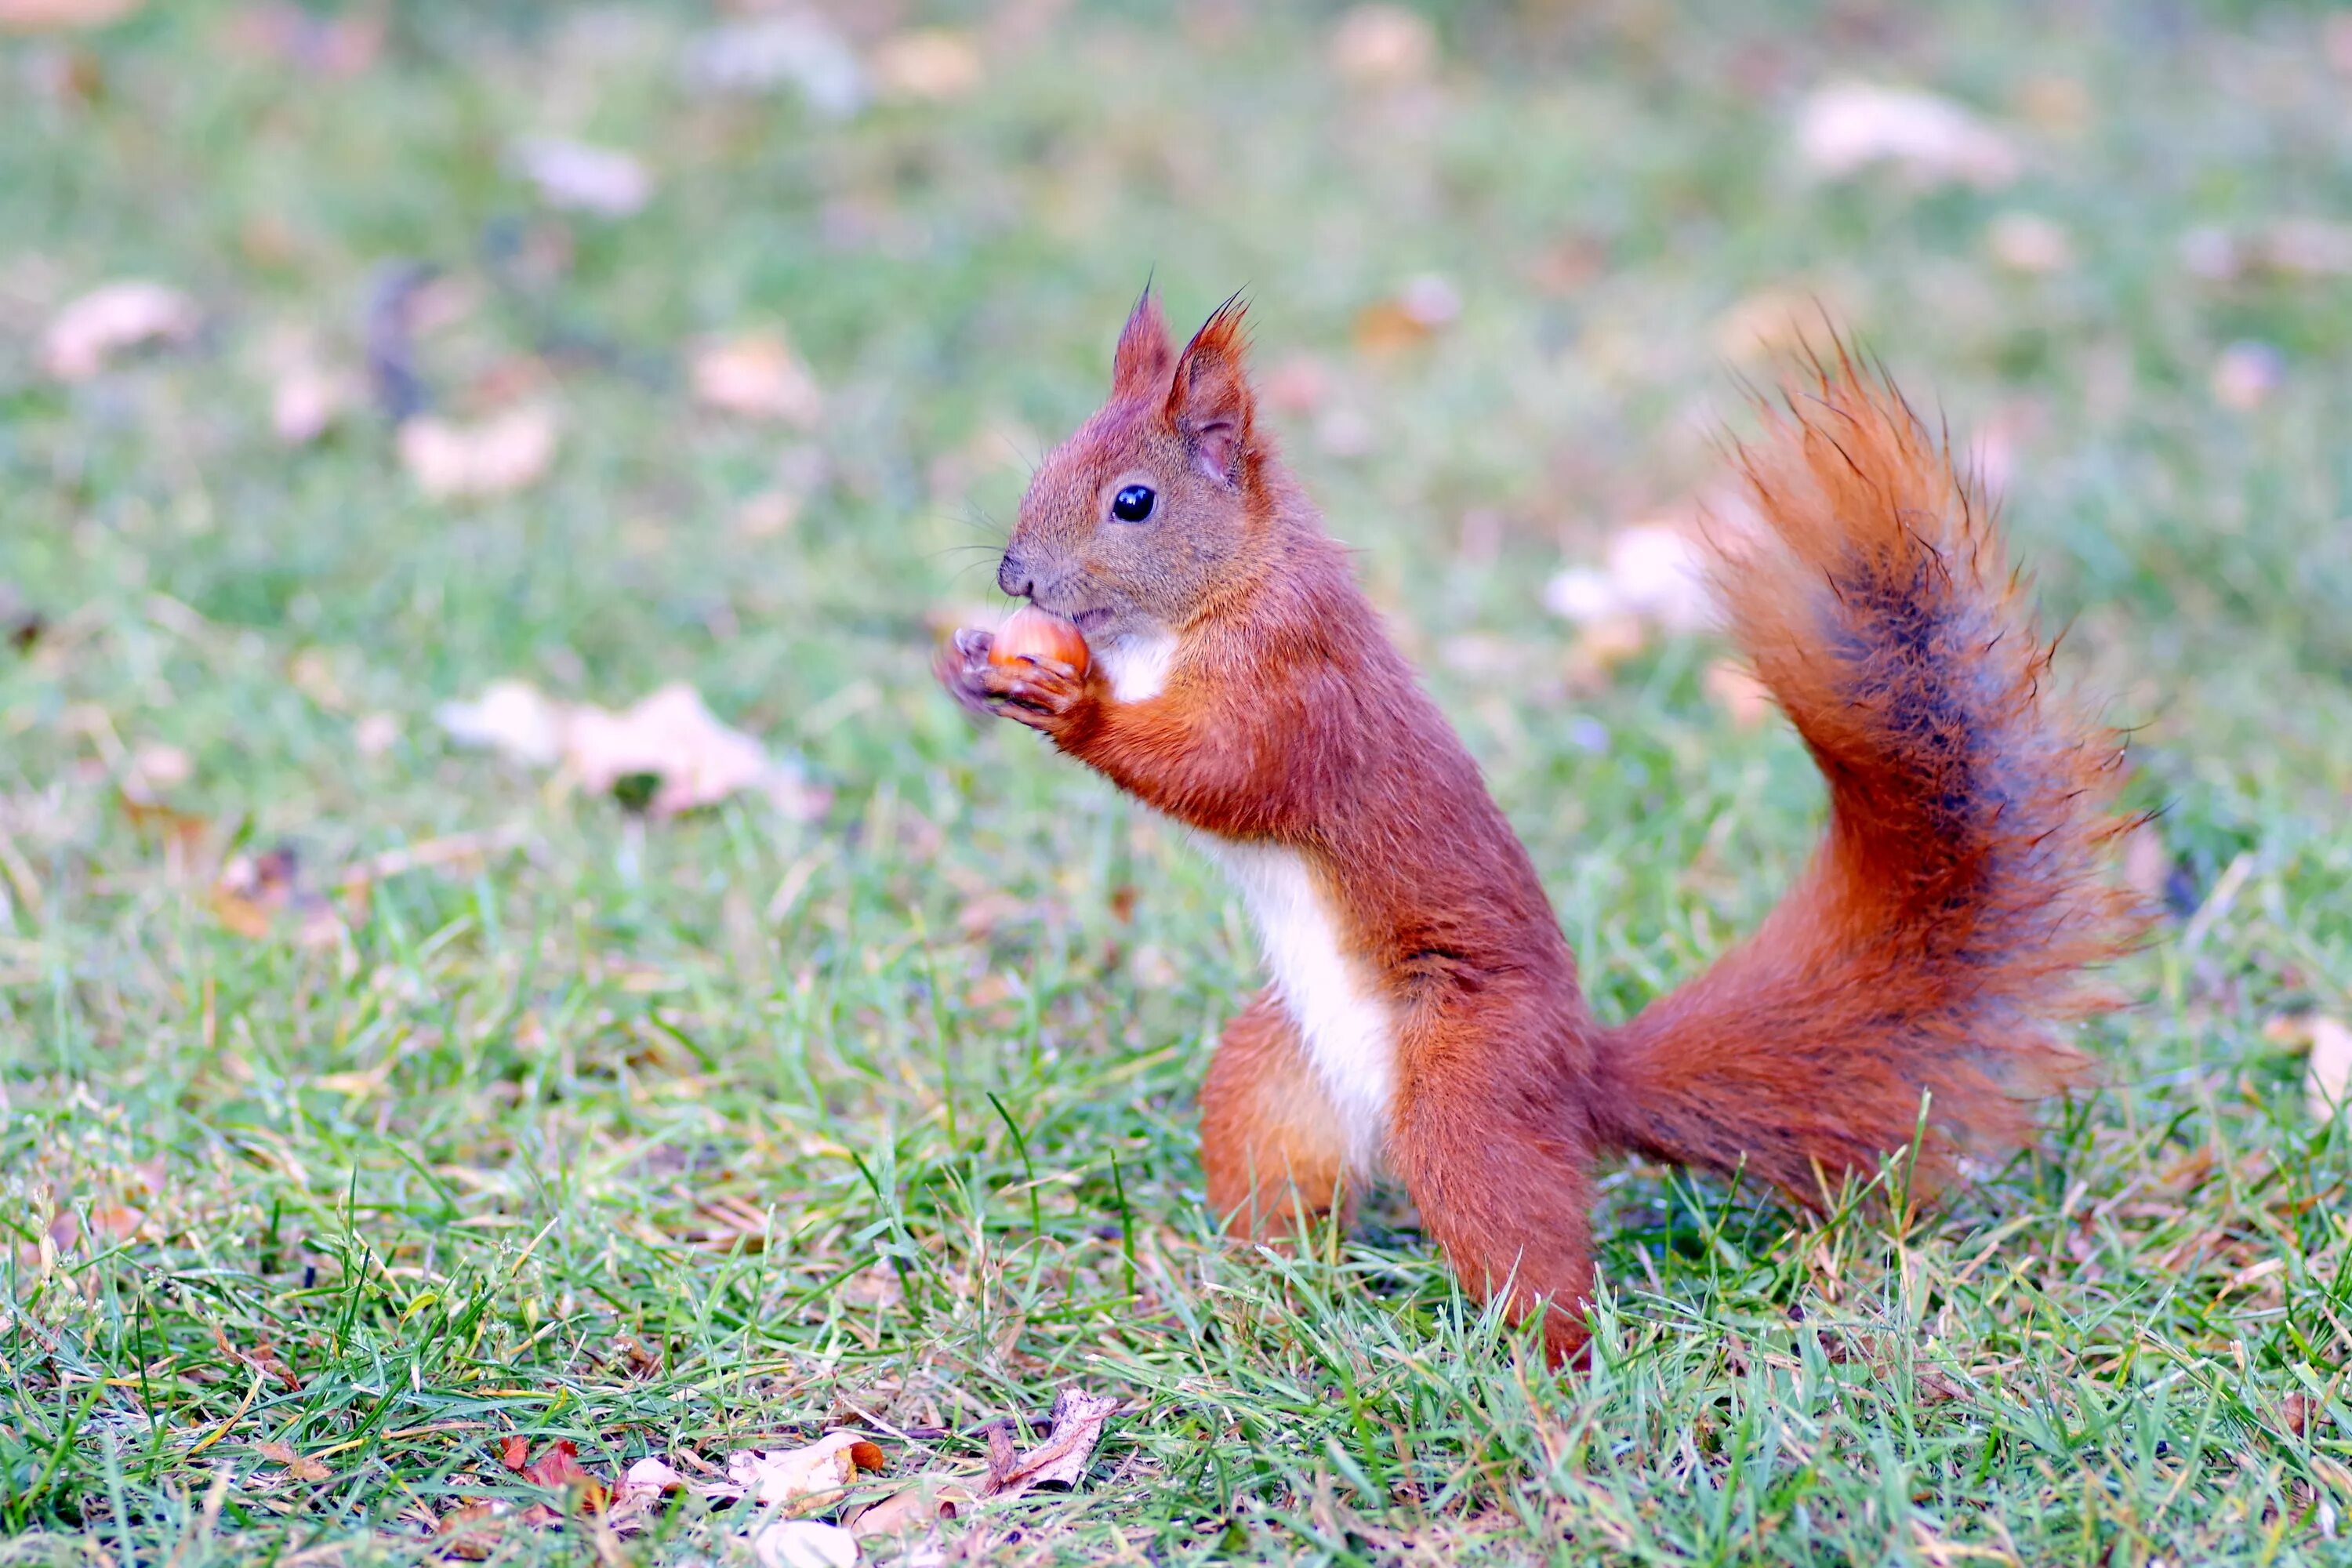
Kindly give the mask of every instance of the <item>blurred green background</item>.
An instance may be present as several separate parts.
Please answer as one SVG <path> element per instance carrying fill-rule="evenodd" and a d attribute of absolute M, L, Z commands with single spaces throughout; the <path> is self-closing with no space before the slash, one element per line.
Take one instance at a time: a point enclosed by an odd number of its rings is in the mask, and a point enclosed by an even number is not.
<path fill-rule="evenodd" d="M 744 1513 L 685 1503 L 625 1536 L 577 1515 L 538 1528 L 497 1440 L 567 1438 L 605 1477 L 638 1455 L 803 1442 L 830 1421 L 887 1433 L 895 1474 L 978 1468 L 982 1422 L 1039 1413 L 1070 1382 L 1130 1398 L 1084 1485 L 864 1550 L 987 1558 L 2112 1563 L 2344 1560 L 2345 1138 L 2312 1093 L 2352 998 L 2352 14 L 2322 5 L 1131 4 L 603 5 L 0 0 L 0 1561 L 408 1561 L 469 1500 L 493 1499 L 499 1560 L 742 1558 Z M 1705 498 L 1775 360 L 1833 325 L 1878 356 L 2004 502 L 2075 688 L 2136 731 L 2132 804 L 2163 810 L 2126 868 L 2169 913 L 2093 1040 L 2111 1087 L 2056 1113 L 2046 1142 L 1939 1215 L 1806 1220 L 1644 1167 L 1610 1175 L 1600 1364 L 1549 1380 L 1459 1300 L 1400 1203 L 1303 1259 L 1249 1258 L 1209 1239 L 1190 1126 L 1205 1048 L 1256 971 L 1239 910 L 1178 836 L 1017 732 L 973 729 L 928 681 L 939 631 L 996 615 L 992 556 L 1034 459 L 1100 399 L 1117 324 L 1148 276 L 1181 327 L 1245 289 L 1266 416 L 1531 847 L 1609 1016 L 1691 973 L 1771 903 L 1811 842 L 1819 787 L 1786 731 L 1747 713 L 1711 643 L 1633 604 L 1574 621 L 1546 606 L 1563 571 L 1626 595 L 1625 530 L 1678 526 Z M 644 810 L 676 734 L 532 756 L 514 715 L 618 710 L 677 681 L 762 751 L 767 771 L 695 811 Z M 495 748 L 459 745 L 444 709 L 510 688 Z"/>

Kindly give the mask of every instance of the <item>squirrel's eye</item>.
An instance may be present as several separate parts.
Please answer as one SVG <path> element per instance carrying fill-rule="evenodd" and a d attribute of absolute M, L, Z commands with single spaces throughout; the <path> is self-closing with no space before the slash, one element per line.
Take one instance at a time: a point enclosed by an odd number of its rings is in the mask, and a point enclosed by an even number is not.
<path fill-rule="evenodd" d="M 1119 489 L 1114 497 L 1111 507 L 1112 515 L 1120 521 L 1141 522 L 1150 516 L 1156 499 L 1154 490 L 1144 485 L 1129 485 Z"/>

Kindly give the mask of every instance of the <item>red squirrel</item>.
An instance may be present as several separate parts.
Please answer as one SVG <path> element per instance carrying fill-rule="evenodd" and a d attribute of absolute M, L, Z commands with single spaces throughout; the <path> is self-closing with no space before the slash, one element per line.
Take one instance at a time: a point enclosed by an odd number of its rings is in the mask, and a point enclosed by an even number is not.
<path fill-rule="evenodd" d="M 1727 631 L 1809 747 L 1831 793 L 1827 835 L 1810 868 L 1752 936 L 1622 1026 L 1596 1020 L 1536 870 L 1444 714 L 1423 691 L 1254 411 L 1240 307 L 1229 301 L 1177 353 L 1149 289 L 1118 339 L 1109 401 L 1040 464 L 1001 561 L 1000 587 L 1076 623 L 1093 656 L 1084 670 L 1045 657 L 991 663 L 986 632 L 960 631 L 940 653 L 939 678 L 967 706 L 1026 724 L 1146 805 L 1188 826 L 1235 881 L 1258 926 L 1272 981 L 1226 1025 L 1199 1098 L 1208 1200 L 1235 1236 L 1274 1238 L 1299 1217 L 1328 1214 L 1384 1173 L 1400 1177 L 1466 1288 L 1540 1325 L 1555 1363 L 1583 1350 L 1591 1283 L 1591 1167 L 1611 1150 L 1766 1181 L 1811 1206 L 1917 1141 L 1912 1190 L 1930 1193 L 2028 1133 L 2035 1100 L 2086 1075 L 2061 1024 L 2114 1002 L 2084 984 L 2084 968 L 2121 952 L 2137 928 L 2132 899 L 2105 875 L 2122 746 L 2046 689 L 2051 648 L 2039 642 L 1983 503 L 1885 378 L 1860 373 L 1841 348 L 1737 454 L 1756 524 L 1714 531 L 1711 578 Z"/>

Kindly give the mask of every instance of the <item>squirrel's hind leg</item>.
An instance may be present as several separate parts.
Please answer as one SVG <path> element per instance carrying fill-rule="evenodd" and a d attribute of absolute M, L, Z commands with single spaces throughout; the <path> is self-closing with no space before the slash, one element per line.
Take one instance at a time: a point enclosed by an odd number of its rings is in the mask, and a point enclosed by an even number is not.
<path fill-rule="evenodd" d="M 1547 1054 L 1498 1049 L 1510 1030 L 1490 1022 L 1440 1016 L 1418 1020 L 1404 1037 L 1405 1081 L 1393 1127 L 1391 1153 L 1430 1232 L 1444 1247 L 1465 1290 L 1484 1300 L 1505 1294 L 1509 1319 L 1518 1322 L 1540 1308 L 1547 1354 L 1556 1366 L 1579 1358 L 1590 1340 L 1586 1313 L 1593 1280 L 1590 1214 L 1591 1143 L 1582 1117 L 1555 1082 L 1523 1069 Z"/>
<path fill-rule="evenodd" d="M 1211 1207 L 1234 1237 L 1250 1239 L 1277 1238 L 1338 1210 L 1344 1224 L 1351 1209 L 1342 1128 L 1290 1018 L 1270 990 L 1261 993 L 1226 1026 L 1201 1092 L 1202 1160 Z"/>

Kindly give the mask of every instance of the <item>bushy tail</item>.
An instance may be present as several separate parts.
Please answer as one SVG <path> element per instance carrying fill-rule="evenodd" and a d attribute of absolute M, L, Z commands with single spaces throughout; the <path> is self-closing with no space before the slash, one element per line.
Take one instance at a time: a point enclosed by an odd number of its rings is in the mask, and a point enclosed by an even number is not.
<path fill-rule="evenodd" d="M 2104 875 L 2122 757 L 2118 738 L 2071 712 L 2047 687 L 2051 648 L 2040 642 L 1985 507 L 1892 386 L 1840 355 L 1797 391 L 1740 460 L 1756 515 L 1751 526 L 1717 525 L 1714 574 L 1730 632 L 1812 752 L 1831 790 L 1827 838 L 1801 881 L 1747 942 L 1602 1041 L 1600 1131 L 1611 1142 L 1656 1158 L 1766 1178 L 1803 1202 L 1911 1144 L 1928 1104 L 1916 1184 L 1931 1190 L 1952 1178 L 1963 1155 L 1999 1153 L 2025 1136 L 2035 1100 L 2084 1076 L 2087 1065 L 2059 1026 L 2113 1001 L 2086 988 L 2084 971 L 2129 946 L 2141 925 L 2134 900 Z"/>

